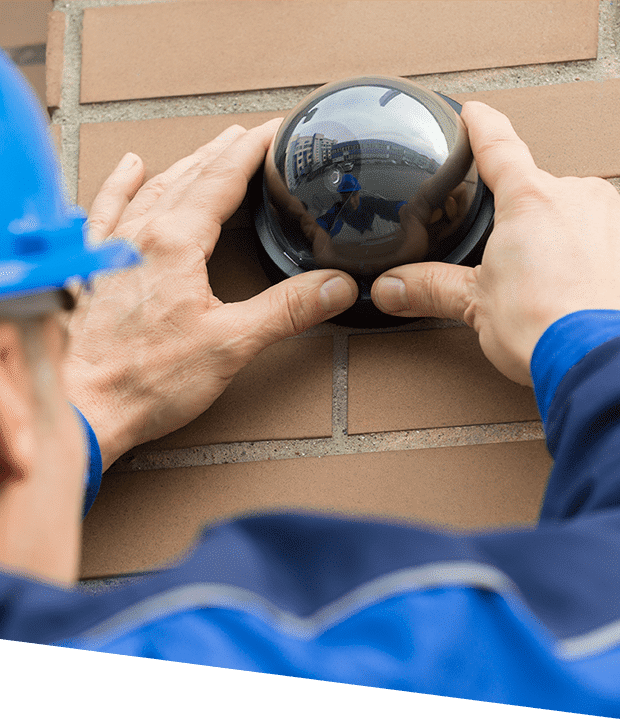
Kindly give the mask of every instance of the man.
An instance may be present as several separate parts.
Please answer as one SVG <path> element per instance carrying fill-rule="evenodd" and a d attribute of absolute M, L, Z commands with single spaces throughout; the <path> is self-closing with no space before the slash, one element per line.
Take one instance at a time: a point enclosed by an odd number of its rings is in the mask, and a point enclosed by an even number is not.
<path fill-rule="evenodd" d="M 481 266 L 474 269 L 426 262 L 388 270 L 373 286 L 373 301 L 384 311 L 402 316 L 426 315 L 462 319 L 474 328 L 489 359 L 511 379 L 534 386 L 555 463 L 538 528 L 464 536 L 381 522 L 348 521 L 337 517 L 286 514 L 244 519 L 207 529 L 183 563 L 112 591 L 90 595 L 75 588 L 84 471 L 97 483 L 98 446 L 104 469 L 131 446 L 166 433 L 196 417 L 219 395 L 237 370 L 269 344 L 329 318 L 352 304 L 357 290 L 346 274 L 326 269 L 296 276 L 243 303 L 223 304 L 210 291 L 205 266 L 224 222 L 238 205 L 276 129 L 275 122 L 247 132 L 236 126 L 142 187 L 142 163 L 128 154 L 102 188 L 91 213 L 91 235 L 99 241 L 108 236 L 128 237 L 140 248 L 144 262 L 133 269 L 95 281 L 93 293 L 82 295 L 68 325 L 70 348 L 63 357 L 62 330 L 53 304 L 38 303 L 41 291 L 7 299 L 0 329 L 1 452 L 5 479 L 0 492 L 1 559 L 0 588 L 0 637 L 165 659 L 620 717 L 620 455 L 618 402 L 620 395 L 620 198 L 608 183 L 595 179 L 555 178 L 539 170 L 504 116 L 479 103 L 467 103 L 462 109 L 481 176 L 496 196 L 496 224 Z M 88 458 L 83 451 L 79 418 L 66 403 L 65 392 L 86 418 Z M 34 322 L 21 323 L 15 314 L 26 306 Z"/>
<path fill-rule="evenodd" d="M 394 223 L 399 223 L 399 212 L 406 202 L 389 201 L 379 197 L 374 197 L 370 195 L 360 196 L 361 186 L 358 180 L 352 174 L 345 174 L 339 184 L 337 189 L 341 199 L 324 214 L 316 219 L 316 223 L 327 232 L 333 238 L 341 232 L 345 223 L 362 235 L 372 229 L 376 217 Z"/>

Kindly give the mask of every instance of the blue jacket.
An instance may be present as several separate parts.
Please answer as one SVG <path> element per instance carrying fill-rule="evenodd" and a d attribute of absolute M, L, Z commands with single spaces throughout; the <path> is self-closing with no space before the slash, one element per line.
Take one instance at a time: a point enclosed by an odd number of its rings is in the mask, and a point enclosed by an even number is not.
<path fill-rule="evenodd" d="M 551 326 L 539 341 L 532 360 L 532 376 L 550 451 L 555 461 L 537 528 L 463 535 L 383 522 L 368 522 L 311 514 L 282 514 L 252 517 L 207 528 L 189 556 L 179 565 L 109 591 L 93 594 L 79 589 L 65 590 L 8 574 L 0 574 L 0 637 L 125 654 L 606 716 L 620 718 L 620 311 L 585 311 L 566 316 Z"/>
<path fill-rule="evenodd" d="M 344 222 L 362 234 L 371 229 L 376 214 L 383 219 L 398 223 L 400 209 L 408 203 L 401 201 L 390 201 L 382 198 L 365 195 L 360 197 L 358 209 L 353 209 L 348 200 L 338 202 L 323 215 L 317 218 L 316 222 L 333 237 L 340 233 Z"/>

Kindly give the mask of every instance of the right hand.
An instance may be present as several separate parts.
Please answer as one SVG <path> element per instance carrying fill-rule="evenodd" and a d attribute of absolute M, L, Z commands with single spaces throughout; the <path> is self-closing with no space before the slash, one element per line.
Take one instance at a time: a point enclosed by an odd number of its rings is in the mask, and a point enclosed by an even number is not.
<path fill-rule="evenodd" d="M 620 309 L 620 196 L 609 182 L 598 178 L 557 178 L 537 168 L 527 147 L 515 133 L 508 119 L 496 110 L 477 102 L 466 102 L 462 111 L 480 176 L 495 195 L 495 225 L 485 250 L 481 265 L 472 268 L 444 263 L 416 263 L 387 270 L 373 284 L 372 297 L 376 306 L 386 313 L 402 317 L 430 316 L 463 320 L 477 331 L 484 354 L 504 375 L 517 382 L 531 385 L 530 360 L 537 341 L 553 322 L 570 313 L 584 309 Z"/>

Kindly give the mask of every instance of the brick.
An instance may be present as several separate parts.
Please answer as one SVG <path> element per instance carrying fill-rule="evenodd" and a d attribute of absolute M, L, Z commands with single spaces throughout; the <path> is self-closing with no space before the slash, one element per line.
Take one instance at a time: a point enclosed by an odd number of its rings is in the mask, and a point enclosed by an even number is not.
<path fill-rule="evenodd" d="M 60 107 L 62 83 L 64 56 L 65 14 L 59 11 L 52 11 L 48 17 L 48 28 L 46 52 L 46 95 L 47 107 L 51 109 Z"/>
<path fill-rule="evenodd" d="M 231 114 L 170 118 L 124 122 L 82 124 L 80 128 L 80 145 L 78 191 L 78 203 L 88 210 L 98 190 L 124 154 L 131 151 L 141 156 L 145 163 L 147 179 L 166 169 L 179 159 L 194 152 L 198 147 L 208 142 L 232 124 L 239 124 L 249 129 L 275 117 L 282 116 L 281 112 L 259 112 L 253 113 Z M 241 223 L 247 225 L 247 219 Z"/>
<path fill-rule="evenodd" d="M 47 15 L 52 9 L 52 0 L 13 0 L 1 0 L 0 5 L 0 47 L 7 48 L 12 48 L 30 45 L 45 44 L 47 31 Z"/>
<path fill-rule="evenodd" d="M 247 366 L 237 374 L 229 386 L 205 413 L 185 427 L 165 437 L 141 446 L 142 450 L 171 449 L 218 443 L 296 438 L 326 437 L 332 435 L 332 337 L 284 340 L 266 349 Z"/>
<path fill-rule="evenodd" d="M 338 3 L 310 0 L 281 3 L 270 0 L 213 0 L 195 3 L 182 2 L 90 8 L 84 11 L 81 101 L 86 103 L 319 84 L 344 77 L 364 74 L 411 75 L 593 58 L 597 55 L 598 5 L 597 0 L 515 0 L 479 2 L 465 0 L 404 2 L 400 0 L 344 0 Z"/>
<path fill-rule="evenodd" d="M 348 430 L 350 434 L 535 420 L 539 418 L 532 390 L 513 383 L 500 374 L 483 355 L 475 332 L 467 327 L 446 329 L 416 330 L 400 333 L 351 336 L 349 340 L 348 413 Z"/>
<path fill-rule="evenodd" d="M 458 94 L 453 95 L 460 103 L 472 98 L 485 102 L 507 114 L 518 132 L 530 147 L 539 166 L 555 175 L 620 177 L 620 134 L 614 131 L 617 115 L 620 110 L 620 79 L 602 82 L 579 82 L 556 85 Z M 125 122 L 83 124 L 80 130 L 80 153 L 78 202 L 88 209 L 98 189 L 124 153 L 130 150 L 142 156 L 145 161 L 147 178 L 165 169 L 181 157 L 190 153 L 234 122 L 250 128 L 275 117 L 288 114 L 284 111 L 171 118 Z M 250 226 L 251 220 L 246 207 L 245 214 L 236 218 L 236 226 Z"/>
<path fill-rule="evenodd" d="M 368 516 L 396 521 L 417 521 L 433 527 L 470 530 L 533 525 L 537 520 L 551 462 L 542 441 L 498 444 L 267 461 L 105 475 L 102 490 L 84 523 L 84 547 L 81 573 L 86 579 L 148 570 L 183 554 L 204 525 L 231 517 L 257 512 L 307 509 L 358 517 Z"/>
<path fill-rule="evenodd" d="M 558 176 L 581 176 L 616 177 L 620 175 L 620 135 L 617 131 L 618 117 L 620 110 L 620 80 L 609 80 L 602 82 L 592 81 L 454 95 L 458 102 L 474 99 L 484 102 L 507 114 L 516 130 L 527 144 L 540 167 Z"/>

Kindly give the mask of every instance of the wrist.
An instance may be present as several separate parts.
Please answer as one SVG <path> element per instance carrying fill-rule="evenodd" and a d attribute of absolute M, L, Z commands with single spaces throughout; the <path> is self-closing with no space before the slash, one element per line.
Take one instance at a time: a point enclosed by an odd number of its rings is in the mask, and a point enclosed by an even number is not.
<path fill-rule="evenodd" d="M 140 433 L 145 425 L 144 417 L 148 416 L 144 407 L 146 403 L 139 397 L 132 397 L 130 401 L 126 394 L 126 382 L 121 372 L 112 374 L 105 366 L 85 365 L 73 358 L 71 362 L 64 365 L 65 383 L 69 400 L 80 411 L 95 435 L 101 458 L 101 465 L 103 473 L 123 454 L 142 441 Z"/>
<path fill-rule="evenodd" d="M 117 459 L 134 446 L 130 439 L 130 428 L 121 421 L 114 421 L 107 413 L 98 411 L 93 405 L 86 405 L 81 412 L 95 439 L 97 445 L 101 472 L 104 473 Z"/>
<path fill-rule="evenodd" d="M 81 419 L 90 444 L 90 448 L 95 454 L 94 460 L 100 472 L 105 472 L 117 459 L 134 446 L 131 439 L 130 424 L 126 417 L 118 416 L 101 399 L 90 398 L 86 395 L 72 392 L 69 398 Z"/>

